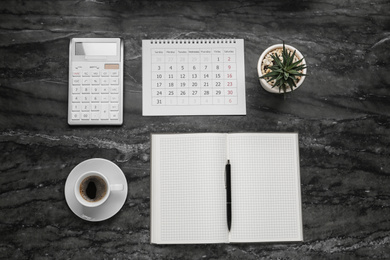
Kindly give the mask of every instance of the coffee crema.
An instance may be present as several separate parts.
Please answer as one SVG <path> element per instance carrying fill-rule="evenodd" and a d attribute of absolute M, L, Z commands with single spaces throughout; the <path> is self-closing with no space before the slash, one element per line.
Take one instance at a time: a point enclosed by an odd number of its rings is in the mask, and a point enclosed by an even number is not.
<path fill-rule="evenodd" d="M 87 177 L 81 182 L 80 187 L 79 187 L 82 198 L 89 202 L 97 202 L 103 198 L 104 198 L 107 192 L 107 185 L 104 179 L 98 176 L 94 175 Z"/>

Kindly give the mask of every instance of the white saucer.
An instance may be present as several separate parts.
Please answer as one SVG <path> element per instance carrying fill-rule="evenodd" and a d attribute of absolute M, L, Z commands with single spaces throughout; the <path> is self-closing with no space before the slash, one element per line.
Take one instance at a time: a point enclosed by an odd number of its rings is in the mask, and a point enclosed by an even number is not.
<path fill-rule="evenodd" d="M 121 169 L 114 163 L 106 159 L 94 158 L 82 162 L 75 167 L 70 173 L 65 184 L 65 197 L 69 207 L 76 215 L 85 220 L 90 221 L 103 221 L 115 215 L 123 206 L 126 200 L 128 189 L 127 180 Z M 111 184 L 123 184 L 123 190 L 111 192 L 109 198 L 100 206 L 93 208 L 85 208 L 78 202 L 74 193 L 74 187 L 76 182 L 80 175 L 89 171 L 97 171 L 105 175 L 105 176 Z"/>

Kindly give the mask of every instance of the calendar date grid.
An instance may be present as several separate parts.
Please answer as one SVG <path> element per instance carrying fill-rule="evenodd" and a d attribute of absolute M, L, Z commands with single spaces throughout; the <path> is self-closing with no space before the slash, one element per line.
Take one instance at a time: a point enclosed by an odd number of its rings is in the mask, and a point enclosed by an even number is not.
<path fill-rule="evenodd" d="M 151 49 L 152 69 L 152 105 L 157 106 L 217 105 L 237 105 L 237 81 L 236 52 L 236 48 L 215 48 L 203 49 L 199 48 L 177 49 L 162 49 L 157 48 Z"/>

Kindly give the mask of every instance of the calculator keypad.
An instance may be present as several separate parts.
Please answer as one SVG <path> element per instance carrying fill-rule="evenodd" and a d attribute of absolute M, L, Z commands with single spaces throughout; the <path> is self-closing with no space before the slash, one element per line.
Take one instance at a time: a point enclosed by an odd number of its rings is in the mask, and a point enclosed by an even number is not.
<path fill-rule="evenodd" d="M 71 72 L 70 97 L 70 122 L 76 124 L 117 124 L 120 122 L 121 112 L 121 105 L 122 99 L 120 93 L 122 89 L 119 69 L 104 69 L 104 64 L 97 66 L 99 65 L 90 66 L 74 65 Z"/>

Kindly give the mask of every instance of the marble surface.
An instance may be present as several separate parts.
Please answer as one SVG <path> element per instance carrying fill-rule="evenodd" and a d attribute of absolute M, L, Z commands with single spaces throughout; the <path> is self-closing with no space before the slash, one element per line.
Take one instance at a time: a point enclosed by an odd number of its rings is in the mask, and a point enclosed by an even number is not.
<path fill-rule="evenodd" d="M 336 0 L 304 1 L 127 1 L 116 0 L 27 1 L 0 1 L 0 255 L 1 259 L 270 259 L 329 259 L 390 258 L 390 129 L 390 3 L 384 0 L 340 1 Z M 161 246 L 150 244 L 150 132 L 299 132 L 303 225 L 304 241 L 299 243 L 279 243 L 180 245 Z M 244 38 L 245 45 L 247 116 L 142 117 L 141 97 L 142 93 L 141 40 L 157 38 Z M 119 127 L 72 127 L 67 124 L 68 44 L 71 37 L 122 37 L 125 42 L 125 87 L 124 125 Z M 119 213 L 107 221 L 96 223 L 83 221 L 71 212 L 65 201 L 64 187 L 67 176 L 78 163 L 91 158 L 106 158 L 116 163 L 123 171 L 128 181 L 129 191 L 125 204 Z M 297 91 L 286 97 L 268 93 L 261 88 L 257 78 L 256 65 L 261 52 L 271 45 L 283 41 L 299 49 L 306 58 L 309 76 Z"/>

